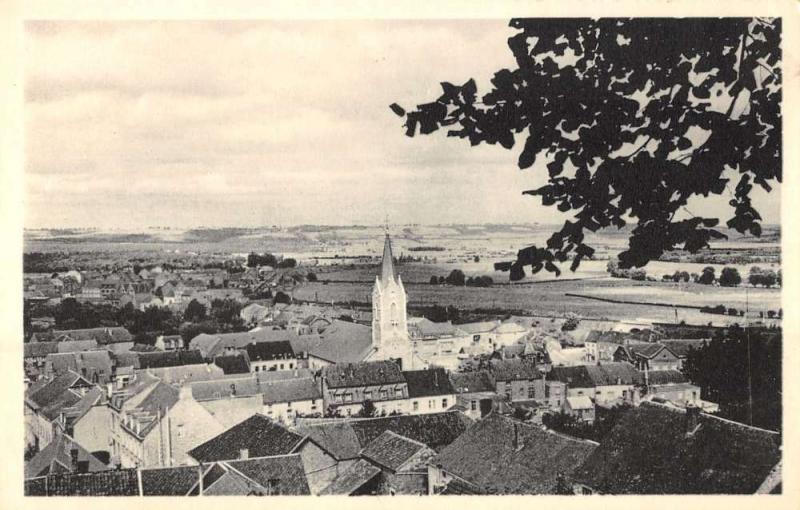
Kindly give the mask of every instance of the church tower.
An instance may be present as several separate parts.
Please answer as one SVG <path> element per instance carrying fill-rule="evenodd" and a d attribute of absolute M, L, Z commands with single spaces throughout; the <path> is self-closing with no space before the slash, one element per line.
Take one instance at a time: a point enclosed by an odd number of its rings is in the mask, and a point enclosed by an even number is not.
<path fill-rule="evenodd" d="M 400 277 L 395 271 L 390 237 L 387 231 L 385 238 L 384 248 L 380 274 L 376 278 L 372 296 L 372 309 L 373 313 L 372 330 L 372 338 L 373 346 L 377 351 L 376 359 L 400 359 L 404 370 L 412 367 L 411 348 L 406 319 L 406 293 Z"/>

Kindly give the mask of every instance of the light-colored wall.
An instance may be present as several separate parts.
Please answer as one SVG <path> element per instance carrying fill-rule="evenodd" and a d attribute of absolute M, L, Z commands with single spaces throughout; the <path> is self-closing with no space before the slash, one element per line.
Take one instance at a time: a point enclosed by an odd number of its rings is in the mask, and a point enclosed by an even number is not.
<path fill-rule="evenodd" d="M 306 415 L 318 413 L 323 414 L 325 410 L 323 404 L 323 399 L 319 399 L 294 401 L 295 402 L 278 402 L 269 404 L 265 403 L 261 412 L 267 416 L 277 421 L 287 424 L 293 424 L 297 414 Z"/>
<path fill-rule="evenodd" d="M 90 452 L 103 451 L 110 451 L 111 430 L 110 425 L 110 408 L 106 405 L 95 405 L 79 420 L 74 424 L 73 435 L 74 439 L 82 446 Z"/>
<path fill-rule="evenodd" d="M 262 411 L 263 405 L 263 398 L 261 394 L 257 394 L 251 396 L 230 398 L 230 397 L 211 400 L 207 400 L 199 402 L 214 418 L 218 422 L 227 429 Z"/>
<path fill-rule="evenodd" d="M 311 494 L 315 495 L 328 486 L 337 475 L 337 461 L 330 455 L 314 443 L 310 441 L 306 441 L 299 451 Z"/>
<path fill-rule="evenodd" d="M 449 394 L 432 397 L 424 397 L 409 399 L 408 412 L 415 415 L 435 413 L 444 411 L 456 404 L 456 394 Z"/>
<path fill-rule="evenodd" d="M 261 361 L 250 361 L 251 372 L 266 371 L 274 370 L 273 371 L 293 370 L 298 367 L 298 360 L 293 358 L 289 359 L 285 359 Z"/>

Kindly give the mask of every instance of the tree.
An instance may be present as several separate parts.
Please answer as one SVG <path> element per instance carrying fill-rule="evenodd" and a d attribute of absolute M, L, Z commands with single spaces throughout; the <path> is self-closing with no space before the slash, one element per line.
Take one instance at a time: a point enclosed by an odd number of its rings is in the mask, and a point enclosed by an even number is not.
<path fill-rule="evenodd" d="M 286 304 L 290 304 L 291 302 L 291 297 L 282 291 L 278 291 L 275 295 L 273 302 L 273 304 L 280 304 L 278 303 Z"/>
<path fill-rule="evenodd" d="M 697 283 L 708 285 L 714 284 L 715 278 L 715 270 L 712 266 L 708 266 L 703 269 L 701 274 L 698 278 Z"/>
<path fill-rule="evenodd" d="M 460 86 L 443 81 L 441 96 L 408 112 L 396 103 L 389 107 L 405 120 L 406 136 L 427 135 L 446 127 L 448 135 L 468 140 L 471 145 L 498 144 L 509 150 L 521 141 L 518 163 L 520 169 L 546 167 L 549 175 L 546 185 L 523 193 L 541 198 L 543 205 L 574 213 L 574 219 L 552 234 L 544 247 L 533 245 L 518 251 L 516 260 L 496 264 L 497 269 L 510 272 L 511 281 L 525 277 L 525 266 L 560 274 L 559 264 L 571 258 L 573 271 L 596 251 L 584 241 L 586 233 L 635 222 L 626 250 L 619 254 L 621 268 L 640 267 L 671 249 L 682 248 L 693 253 L 726 236 L 714 228 L 720 219 L 694 216 L 685 208 L 689 200 L 730 193 L 733 213 L 726 225 L 740 233 L 761 234 L 760 216 L 749 199 L 754 184 L 768 191 L 782 179 L 781 112 L 781 20 L 777 18 L 669 18 L 599 19 L 563 18 L 559 19 L 511 19 L 510 26 L 518 31 L 507 40 L 517 66 L 495 72 L 491 89 L 480 97 L 473 78 Z"/>
<path fill-rule="evenodd" d="M 433 275 L 430 279 L 430 284 L 433 285 L 437 285 L 439 282 L 439 280 L 437 276 Z"/>
<path fill-rule="evenodd" d="M 292 268 L 296 267 L 297 263 L 295 259 L 293 258 L 286 258 L 278 262 L 277 268 Z"/>
<path fill-rule="evenodd" d="M 367 418 L 376 416 L 377 410 L 374 404 L 371 399 L 366 399 L 363 403 L 361 408 L 356 415 L 358 417 Z"/>
<path fill-rule="evenodd" d="M 646 279 L 646 271 L 643 269 L 638 269 L 638 268 L 630 271 L 630 278 L 634 280 L 643 281 Z"/>
<path fill-rule="evenodd" d="M 206 316 L 206 306 L 194 299 L 192 299 L 187 306 L 186 310 L 184 312 L 184 320 L 191 322 L 199 322 L 203 320 Z"/>
<path fill-rule="evenodd" d="M 480 262 L 480 257 L 477 255 L 476 255 L 473 257 L 473 261 L 476 263 Z"/>
<path fill-rule="evenodd" d="M 571 331 L 575 330 L 581 321 L 581 317 L 573 313 L 569 313 L 566 315 L 566 319 L 561 328 L 562 331 Z"/>
<path fill-rule="evenodd" d="M 254 253 L 250 253 L 247 258 L 247 267 L 252 267 L 265 266 L 276 267 L 278 264 L 277 258 L 271 253 L 266 253 L 261 255 Z"/>
<path fill-rule="evenodd" d="M 450 273 L 445 280 L 447 284 L 451 285 L 464 286 L 466 282 L 464 272 L 458 269 L 454 269 Z"/>
<path fill-rule="evenodd" d="M 729 287 L 735 287 L 742 283 L 742 279 L 737 269 L 733 267 L 724 267 L 721 272 L 719 279 L 720 286 Z"/>
<path fill-rule="evenodd" d="M 748 282 L 755 287 L 763 283 L 763 275 L 764 271 L 761 267 L 757 266 L 750 267 L 748 278 Z"/>
<path fill-rule="evenodd" d="M 318 279 L 316 274 L 312 272 L 308 272 L 306 276 L 307 281 L 310 282 L 316 282 L 319 280 Z"/>

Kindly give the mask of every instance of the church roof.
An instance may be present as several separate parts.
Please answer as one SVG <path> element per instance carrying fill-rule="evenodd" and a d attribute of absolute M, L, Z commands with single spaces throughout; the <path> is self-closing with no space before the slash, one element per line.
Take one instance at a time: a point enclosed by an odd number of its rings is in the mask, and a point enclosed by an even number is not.
<path fill-rule="evenodd" d="M 393 262 L 393 258 L 389 234 L 387 233 L 385 237 L 385 241 L 382 260 L 380 279 L 382 284 L 386 285 L 390 280 L 396 282 L 397 279 Z"/>

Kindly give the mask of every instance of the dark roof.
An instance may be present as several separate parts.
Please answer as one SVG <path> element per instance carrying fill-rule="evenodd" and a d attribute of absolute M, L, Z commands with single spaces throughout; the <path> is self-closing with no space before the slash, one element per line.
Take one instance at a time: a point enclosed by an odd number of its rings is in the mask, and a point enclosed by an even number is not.
<path fill-rule="evenodd" d="M 472 424 L 473 420 L 459 412 L 450 411 L 421 415 L 405 415 L 334 422 L 297 427 L 299 433 L 306 434 L 335 457 L 340 460 L 357 458 L 361 449 L 388 430 L 424 444 L 436 451 L 440 450 L 450 444 Z"/>
<path fill-rule="evenodd" d="M 41 387 L 37 387 L 35 391 L 29 392 L 27 396 L 29 400 L 39 407 L 43 408 L 57 404 L 63 403 L 65 393 L 69 393 L 72 397 L 67 405 L 71 405 L 79 401 L 80 397 L 73 392 L 69 392 L 70 388 L 85 387 L 91 386 L 91 383 L 72 371 L 68 371 L 57 376 Z"/>
<path fill-rule="evenodd" d="M 272 490 L 282 495 L 309 495 L 310 491 L 302 460 L 300 454 L 294 454 L 226 462 L 227 465 L 268 490 L 272 485 Z"/>
<path fill-rule="evenodd" d="M 699 428 L 693 428 L 693 433 L 687 434 L 687 410 L 646 402 L 626 413 L 604 439 L 602 443 L 575 473 L 574 480 L 600 493 L 613 494 L 735 494 L 754 493 L 781 458 L 781 439 L 779 434 L 700 413 L 698 419 Z"/>
<path fill-rule="evenodd" d="M 364 459 L 360 459 L 343 471 L 326 487 L 321 491 L 320 495 L 351 495 L 360 488 L 371 481 L 382 472 L 380 469 Z"/>
<path fill-rule="evenodd" d="M 496 381 L 528 380 L 540 378 L 540 374 L 534 363 L 530 361 L 518 359 L 510 359 L 506 360 L 491 360 L 489 367 Z"/>
<path fill-rule="evenodd" d="M 220 367 L 226 375 L 231 374 L 242 374 L 250 372 L 250 365 L 248 356 L 244 353 L 240 353 L 238 354 L 217 356 L 214 360 L 214 364 Z"/>
<path fill-rule="evenodd" d="M 256 414 L 188 452 L 195 459 L 201 462 L 206 462 L 239 459 L 241 450 L 247 449 L 249 457 L 263 457 L 290 454 L 300 445 L 303 437 L 291 431 L 260 414 Z"/>
<path fill-rule="evenodd" d="M 571 388 L 589 388 L 594 387 L 594 381 L 590 378 L 586 365 L 578 366 L 553 367 L 547 375 L 547 379 L 561 382 L 567 385 Z"/>
<path fill-rule="evenodd" d="M 486 493 L 475 486 L 457 478 L 454 478 L 438 493 L 442 495 L 481 495 Z"/>
<path fill-rule="evenodd" d="M 182 496 L 189 495 L 193 488 L 198 484 L 200 476 L 200 466 L 182 466 L 178 467 L 173 467 L 149 469 L 143 469 L 141 472 L 142 490 L 142 495 L 149 496 Z"/>
<path fill-rule="evenodd" d="M 402 372 L 408 385 L 408 392 L 409 398 L 413 398 L 444 395 L 447 395 L 456 393 L 448 377 L 447 371 L 443 368 L 433 368 L 425 370 L 406 371 Z"/>
<path fill-rule="evenodd" d="M 45 357 L 49 354 L 58 352 L 58 342 L 28 342 L 23 345 L 24 349 L 24 358 L 41 357 Z"/>
<path fill-rule="evenodd" d="M 352 363 L 336 364 L 325 367 L 324 371 L 327 387 L 336 388 L 370 386 L 376 386 L 384 384 L 400 384 L 406 382 L 398 365 L 391 361 L 373 361 L 375 362 Z"/>
<path fill-rule="evenodd" d="M 106 344 L 132 342 L 133 338 L 129 331 L 123 327 L 99 327 L 97 328 L 66 330 L 54 330 L 46 334 L 42 334 L 37 338 L 45 338 L 58 341 L 73 340 L 87 340 L 94 339 L 100 344 Z"/>
<path fill-rule="evenodd" d="M 594 386 L 623 385 L 642 385 L 644 382 L 644 376 L 629 363 L 623 362 L 617 362 L 613 363 L 607 363 L 600 365 L 590 365 L 586 366 L 589 377 L 592 381 Z"/>
<path fill-rule="evenodd" d="M 290 342 L 286 340 L 279 341 L 252 343 L 245 346 L 248 357 L 252 361 L 266 361 L 284 359 L 290 359 L 295 358 L 295 353 Z"/>
<path fill-rule="evenodd" d="M 648 329 L 642 329 L 644 330 L 627 332 L 593 330 L 589 332 L 583 342 L 602 342 L 622 345 L 630 341 L 650 341 L 652 337 L 656 337 L 660 335 Z"/>
<path fill-rule="evenodd" d="M 303 377 L 272 381 L 267 382 L 261 385 L 263 396 L 263 403 L 267 405 L 275 403 L 292 402 L 320 399 L 323 397 L 317 381 L 310 377 Z"/>
<path fill-rule="evenodd" d="M 57 434 L 55 438 L 29 461 L 25 463 L 24 469 L 26 478 L 31 478 L 53 474 L 73 471 L 71 451 L 77 449 L 79 463 L 85 463 L 86 471 L 93 472 L 107 470 L 107 466 L 79 444 L 64 434 Z"/>
<path fill-rule="evenodd" d="M 130 349 L 131 352 L 163 352 L 154 345 L 149 344 L 135 343 Z"/>
<path fill-rule="evenodd" d="M 675 370 L 652 370 L 647 373 L 648 383 L 651 385 L 680 384 L 689 382 L 689 380 L 682 372 Z"/>
<path fill-rule="evenodd" d="M 154 368 L 159 368 L 188 365 L 203 364 L 204 360 L 199 350 L 182 350 L 178 351 L 141 352 L 138 356 L 139 364 L 139 368 L 143 369 Z"/>
<path fill-rule="evenodd" d="M 431 463 L 486 492 L 497 494 L 552 494 L 556 492 L 559 474 L 567 478 L 589 455 L 597 444 L 557 434 L 495 414 L 491 414 L 475 424 L 434 458 Z"/>
<path fill-rule="evenodd" d="M 687 356 L 690 350 L 698 350 L 709 343 L 709 341 L 705 339 L 672 339 L 668 340 L 662 340 L 661 343 L 666 346 L 678 357 L 683 358 Z"/>
<path fill-rule="evenodd" d="M 395 472 L 399 469 L 415 455 L 422 450 L 427 448 L 424 444 L 399 435 L 390 430 L 386 430 L 379 436 L 368 444 L 361 452 L 362 456 L 376 464 Z"/>
<path fill-rule="evenodd" d="M 112 470 L 93 473 L 76 474 L 72 473 L 49 475 L 45 477 L 30 479 L 25 481 L 25 495 L 31 496 L 139 496 L 138 477 L 135 469 L 125 469 L 123 470 Z"/>
<path fill-rule="evenodd" d="M 457 393 L 495 392 L 496 387 L 491 374 L 487 371 L 479 371 L 456 373 L 450 373 L 450 378 L 452 385 Z"/>

